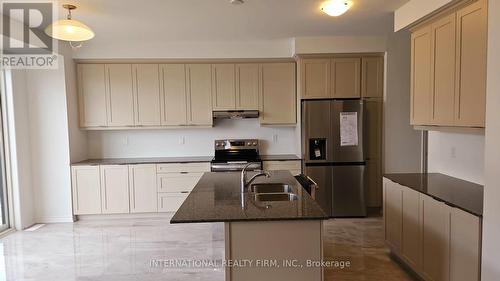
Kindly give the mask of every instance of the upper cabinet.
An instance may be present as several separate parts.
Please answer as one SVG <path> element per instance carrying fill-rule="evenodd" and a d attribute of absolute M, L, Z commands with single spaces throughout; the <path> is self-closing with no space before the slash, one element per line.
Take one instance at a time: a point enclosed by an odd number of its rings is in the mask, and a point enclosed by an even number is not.
<path fill-rule="evenodd" d="M 336 58 L 332 59 L 331 66 L 331 96 L 334 98 L 360 98 L 361 96 L 360 88 L 361 84 L 361 59 L 358 57 L 349 58 Z"/>
<path fill-rule="evenodd" d="M 212 64 L 212 96 L 213 110 L 258 110 L 259 106 L 259 64 Z"/>
<path fill-rule="evenodd" d="M 416 31 L 411 34 L 411 111 L 411 124 L 416 125 L 429 124 L 431 120 L 432 107 L 428 105 L 432 104 L 431 75 L 431 56 L 432 52 L 431 39 L 431 27 L 427 26 Z"/>
<path fill-rule="evenodd" d="M 103 127 L 107 125 L 107 113 L 105 65 L 101 64 L 79 64 L 77 68 L 78 76 L 79 109 L 80 115 L 80 127 Z"/>
<path fill-rule="evenodd" d="M 212 116 L 212 79 L 211 64 L 188 64 L 186 67 L 187 89 L 188 97 L 188 125 L 205 126 L 211 126 L 213 121 Z"/>
<path fill-rule="evenodd" d="M 108 125 L 117 127 L 130 126 L 134 126 L 134 103 L 132 66 L 129 64 L 114 64 L 112 65 L 106 65 L 107 83 L 107 94 L 109 110 L 107 110 Z"/>
<path fill-rule="evenodd" d="M 455 74 L 455 32 L 455 14 L 452 14 L 437 21 L 431 25 L 432 45 L 431 59 L 433 62 L 431 75 L 433 75 L 432 88 L 434 95 L 433 99 L 434 103 L 432 115 L 432 124 L 449 126 L 453 125 L 454 117 Z"/>
<path fill-rule="evenodd" d="M 259 110 L 259 87 L 260 83 L 259 76 L 259 64 L 251 63 L 245 64 L 236 64 L 236 109 L 241 110 L 245 109 L 250 110 Z"/>
<path fill-rule="evenodd" d="M 350 98 L 383 98 L 384 67 L 384 58 L 380 55 L 368 55 L 364 56 L 360 55 L 345 56 L 341 55 L 331 55 L 329 56 L 313 57 L 305 56 L 299 58 L 299 87 L 301 99 Z"/>
<path fill-rule="evenodd" d="M 460 126 L 484 127 L 485 123 L 486 91 L 487 29 L 487 1 L 481 0 L 462 9 L 457 12 L 457 46 L 456 97 L 455 118 L 455 125 Z"/>
<path fill-rule="evenodd" d="M 485 0 L 478 0 L 467 6 L 450 11 L 413 30 L 411 38 L 412 55 L 411 62 L 412 66 L 411 81 L 411 124 L 416 125 L 478 127 L 485 127 L 486 85 L 487 6 Z"/>
<path fill-rule="evenodd" d="M 166 64 L 161 66 L 161 80 L 163 84 L 162 90 L 161 101 L 162 108 L 161 113 L 161 124 L 168 126 L 181 126 L 187 124 L 187 102 L 186 79 L 186 68 L 184 64 Z"/>
<path fill-rule="evenodd" d="M 301 60 L 300 65 L 300 79 L 302 98 L 308 99 L 309 98 L 330 98 L 330 83 L 331 77 L 330 75 L 331 59 L 325 58 L 318 58 L 316 59 L 305 59 Z"/>
<path fill-rule="evenodd" d="M 213 98 L 212 98 L 214 110 L 228 110 L 237 108 L 236 107 L 235 64 L 212 64 L 212 92 Z"/>
<path fill-rule="evenodd" d="M 260 117 L 261 115 L 261 124 L 268 125 L 281 125 L 296 124 L 296 98 L 295 75 L 295 63 L 267 63 L 261 65 L 261 99 L 262 101 Z"/>
<path fill-rule="evenodd" d="M 361 61 L 362 65 L 361 86 L 361 96 L 365 98 L 383 98 L 384 74 L 384 57 L 363 57 Z"/>
<path fill-rule="evenodd" d="M 160 88 L 160 79 L 159 66 L 156 64 L 138 64 L 133 66 L 135 102 L 134 104 L 136 105 L 134 114 L 135 125 L 142 126 L 158 126 L 161 122 L 161 106 L 160 99 L 161 95 Z"/>
<path fill-rule="evenodd" d="M 271 62 L 253 63 L 249 62 L 237 63 L 201 63 L 191 64 L 179 63 L 157 64 L 151 63 L 135 64 L 119 63 L 105 64 L 83 62 L 77 65 L 80 114 L 80 127 L 88 129 L 119 129 L 135 127 L 167 128 L 185 126 L 208 127 L 213 125 L 213 110 L 260 110 L 261 124 L 268 125 L 287 125 L 296 124 L 295 63 L 291 62 L 279 63 Z"/>

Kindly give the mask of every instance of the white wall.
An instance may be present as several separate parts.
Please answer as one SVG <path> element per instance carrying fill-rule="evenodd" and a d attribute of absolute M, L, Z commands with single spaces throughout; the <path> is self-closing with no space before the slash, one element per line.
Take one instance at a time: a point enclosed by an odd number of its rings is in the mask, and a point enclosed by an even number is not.
<path fill-rule="evenodd" d="M 270 58 L 293 57 L 293 45 L 291 39 L 285 38 L 286 39 L 272 40 L 234 41 L 222 41 L 210 42 L 206 41 L 178 42 L 161 42 L 153 41 L 149 42 L 145 41 L 136 42 L 128 40 L 124 42 L 114 40 L 110 40 L 105 44 L 99 44 L 98 47 L 93 46 L 93 40 L 84 43 L 84 46 L 74 53 L 74 58 L 84 59 L 139 58 Z"/>
<path fill-rule="evenodd" d="M 454 2 L 458 2 L 460 0 L 411 0 L 395 11 L 394 16 L 394 31 L 398 31 L 425 17 L 426 16 L 439 9 Z"/>
<path fill-rule="evenodd" d="M 261 154 L 298 154 L 295 141 L 293 127 L 260 127 L 258 119 L 246 119 L 242 120 L 218 120 L 213 128 L 197 129 L 179 129 L 112 131 L 89 131 L 89 158 L 146 157 L 203 156 L 210 156 L 214 154 L 213 144 L 215 139 L 238 138 L 256 138 L 262 140 L 261 149 Z M 180 144 L 180 138 L 184 138 L 184 144 Z M 272 138 L 277 135 L 277 142 Z"/>
<path fill-rule="evenodd" d="M 436 172 L 459 178 L 480 184 L 484 184 L 484 149 L 485 139 L 484 135 L 451 133 L 447 132 L 429 132 L 428 141 L 428 166 L 429 172 Z"/>
<path fill-rule="evenodd" d="M 73 53 L 72 50 L 67 43 L 63 43 L 59 45 L 59 51 L 65 58 L 64 62 L 67 108 L 67 114 L 69 135 L 70 155 L 71 162 L 77 162 L 86 159 L 88 156 L 87 131 L 79 129 L 79 115 L 76 70 L 76 65 L 72 57 Z"/>
<path fill-rule="evenodd" d="M 351 53 L 374 52 L 386 52 L 386 36 L 329 36 L 327 37 L 298 37 L 293 40 L 294 44 L 293 48 L 295 54 L 327 53 Z"/>
<path fill-rule="evenodd" d="M 482 281 L 493 281 L 500 280 L 500 187 L 499 183 L 500 161 L 500 111 L 498 107 L 500 103 L 500 81 L 499 77 L 500 71 L 500 36 L 500 0 L 489 0 L 488 47 L 487 96 L 486 132 L 485 153 L 486 157 L 485 168 L 485 180 L 483 222 L 482 265 Z"/>
<path fill-rule="evenodd" d="M 7 92 L 7 101 L 12 172 L 15 225 L 16 229 L 23 229 L 35 223 L 64 222 L 72 221 L 70 162 L 69 135 L 68 128 L 64 58 L 59 56 L 59 70 L 20 70 L 12 71 L 12 77 L 7 77 L 7 83 L 10 87 Z"/>
<path fill-rule="evenodd" d="M 29 115 L 26 70 L 14 70 L 12 71 L 7 71 L 5 78 L 6 90 L 7 127 L 10 147 L 9 151 L 13 196 L 14 223 L 16 229 L 20 230 L 28 227 L 35 223 L 34 197 L 32 184 L 31 171 L 31 150 L 29 126 Z"/>
<path fill-rule="evenodd" d="M 421 143 L 420 132 L 414 130 L 410 125 L 410 35 L 408 31 L 402 31 L 389 35 L 387 42 L 386 68 L 386 91 L 384 109 L 384 127 L 385 173 L 420 172 L 421 160 Z"/>
<path fill-rule="evenodd" d="M 59 70 L 29 70 L 26 77 L 28 97 L 29 119 L 29 135 L 31 151 L 31 158 L 32 180 L 35 208 L 35 221 L 39 223 L 48 222 L 65 222 L 72 221 L 70 162 L 69 137 L 68 128 L 65 77 L 64 58 L 59 56 Z"/>

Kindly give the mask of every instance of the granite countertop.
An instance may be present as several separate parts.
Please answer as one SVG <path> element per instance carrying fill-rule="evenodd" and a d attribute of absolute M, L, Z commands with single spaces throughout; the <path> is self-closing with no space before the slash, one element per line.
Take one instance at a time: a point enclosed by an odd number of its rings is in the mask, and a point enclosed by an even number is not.
<path fill-rule="evenodd" d="M 261 159 L 264 161 L 278 161 L 295 160 L 302 160 L 297 155 L 291 154 L 281 154 L 279 155 L 260 155 Z"/>
<path fill-rule="evenodd" d="M 75 166 L 82 165 L 109 165 L 132 164 L 143 164 L 166 163 L 191 163 L 210 162 L 213 158 L 213 156 L 190 156 L 186 157 L 162 157 L 140 158 L 113 158 L 93 159 L 89 159 L 77 162 L 70 164 Z M 302 160 L 295 155 L 291 154 L 282 154 L 280 155 L 261 155 L 261 159 L 264 161 L 273 161 L 296 160 Z"/>
<path fill-rule="evenodd" d="M 451 206 L 456 207 L 477 216 L 482 216 L 483 212 L 483 186 L 470 182 L 452 177 L 443 174 L 433 173 L 426 174 L 418 173 L 413 173 L 409 174 L 386 174 L 385 177 L 390 180 L 397 183 L 415 190 L 422 193 L 430 196 Z"/>
<path fill-rule="evenodd" d="M 90 159 L 74 163 L 71 165 L 109 165 L 132 164 L 143 164 L 166 163 L 191 163 L 210 162 L 213 158 L 213 156 L 200 156 L 198 157 L 163 157 L 141 158 L 120 158 Z"/>
<path fill-rule="evenodd" d="M 171 219 L 171 223 L 192 223 L 215 222 L 252 221 L 287 220 L 319 220 L 328 219 L 328 217 L 320 207 L 302 187 L 288 171 L 271 171 L 271 178 L 259 177 L 253 183 L 271 182 L 288 184 L 292 187 L 293 193 L 298 194 L 298 199 L 294 201 L 270 202 L 255 202 L 253 193 L 243 193 L 243 208 L 242 206 L 240 188 L 240 172 L 217 173 L 209 172 L 204 174 L 182 205 Z M 249 172 L 247 176 L 251 177 L 253 173 Z"/>

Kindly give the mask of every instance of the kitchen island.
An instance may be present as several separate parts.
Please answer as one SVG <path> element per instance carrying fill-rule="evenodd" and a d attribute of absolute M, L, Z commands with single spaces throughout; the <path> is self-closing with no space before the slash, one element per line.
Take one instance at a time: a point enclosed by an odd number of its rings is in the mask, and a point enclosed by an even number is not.
<path fill-rule="evenodd" d="M 289 281 L 300 280 L 323 280 L 323 268 L 309 265 L 313 262 L 319 262 L 323 259 L 322 240 L 322 220 L 329 218 L 319 206 L 309 195 L 288 171 L 272 171 L 269 178 L 260 177 L 256 179 L 252 185 L 264 184 L 261 190 L 255 192 L 251 185 L 247 192 L 241 193 L 240 173 L 205 173 L 201 178 L 193 190 L 172 218 L 170 223 L 195 223 L 224 222 L 225 240 L 225 259 L 226 263 L 246 260 L 251 262 L 251 266 L 226 266 L 226 280 L 238 281 L 251 280 L 285 280 Z M 279 184 L 270 187 L 282 186 L 287 190 L 279 195 L 267 192 L 265 188 L 268 183 L 274 183 Z"/>

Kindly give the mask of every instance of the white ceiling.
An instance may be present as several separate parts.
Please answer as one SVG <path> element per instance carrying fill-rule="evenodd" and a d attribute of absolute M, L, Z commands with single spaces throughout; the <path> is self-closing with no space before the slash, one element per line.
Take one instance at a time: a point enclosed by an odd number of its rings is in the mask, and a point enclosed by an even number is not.
<path fill-rule="evenodd" d="M 353 0 L 354 6 L 345 14 L 336 18 L 324 15 L 319 9 L 322 0 L 246 0 L 244 5 L 231 5 L 228 0 L 83 0 L 73 1 L 59 1 L 59 3 L 73 3 L 79 7 L 73 14 L 74 19 L 78 19 L 89 25 L 96 33 L 95 40 L 103 43 L 110 39 L 124 42 L 134 40 L 154 42 L 197 41 L 266 40 L 296 37 L 313 36 L 358 35 L 383 35 L 392 31 L 393 21 L 393 11 L 409 0 Z M 65 11 L 61 8 L 59 17 L 64 17 Z"/>

